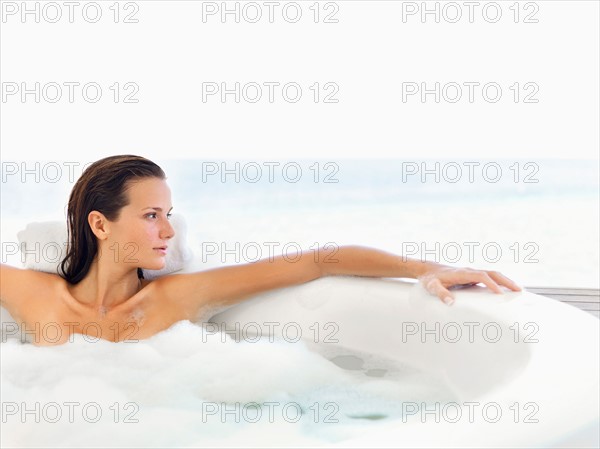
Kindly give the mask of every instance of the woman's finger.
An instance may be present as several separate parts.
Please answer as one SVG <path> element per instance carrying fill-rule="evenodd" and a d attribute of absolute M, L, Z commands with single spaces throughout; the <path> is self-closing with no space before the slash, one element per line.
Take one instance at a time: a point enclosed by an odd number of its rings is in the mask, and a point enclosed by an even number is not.
<path fill-rule="evenodd" d="M 514 291 L 521 291 L 521 287 L 518 286 L 515 282 L 498 272 L 492 271 L 488 272 L 488 273 L 491 278 L 495 280 L 498 284 L 503 285 Z"/>
<path fill-rule="evenodd" d="M 481 282 L 485 284 L 487 286 L 493 291 L 497 293 L 502 293 L 502 291 L 497 283 L 485 272 L 479 272 L 477 273 L 473 273 L 474 277 L 479 277 Z"/>
<path fill-rule="evenodd" d="M 436 296 L 448 305 L 452 305 L 454 299 L 451 293 L 443 286 L 442 282 L 438 278 L 432 277 L 424 282 L 425 287 L 428 292 Z"/>

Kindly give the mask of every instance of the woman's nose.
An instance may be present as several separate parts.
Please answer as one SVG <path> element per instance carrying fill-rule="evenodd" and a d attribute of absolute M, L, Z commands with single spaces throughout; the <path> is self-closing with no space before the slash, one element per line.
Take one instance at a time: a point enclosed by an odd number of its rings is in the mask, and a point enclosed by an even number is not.
<path fill-rule="evenodd" d="M 161 238 L 168 238 L 168 239 L 172 238 L 175 234 L 175 233 L 174 229 L 169 220 L 165 220 L 164 225 L 161 230 Z"/>

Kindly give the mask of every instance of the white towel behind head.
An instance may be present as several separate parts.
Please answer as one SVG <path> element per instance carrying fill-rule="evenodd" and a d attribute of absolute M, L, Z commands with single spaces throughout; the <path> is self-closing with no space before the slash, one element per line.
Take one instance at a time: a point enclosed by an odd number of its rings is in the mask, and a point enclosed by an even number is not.
<path fill-rule="evenodd" d="M 56 221 L 30 222 L 24 230 L 20 231 L 17 235 L 20 245 L 21 254 L 24 268 L 59 274 L 59 266 L 66 254 L 68 241 L 67 226 L 66 222 Z M 145 279 L 152 279 L 184 269 L 193 258 L 193 253 L 187 242 L 187 227 L 184 217 L 180 214 L 173 213 L 170 220 L 176 235 L 169 241 L 169 250 L 167 251 L 165 268 L 158 270 L 143 270 Z"/>

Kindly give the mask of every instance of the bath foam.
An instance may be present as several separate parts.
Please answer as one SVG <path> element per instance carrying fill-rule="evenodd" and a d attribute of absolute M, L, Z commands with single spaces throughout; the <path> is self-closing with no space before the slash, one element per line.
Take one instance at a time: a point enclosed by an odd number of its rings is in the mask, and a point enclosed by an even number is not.
<path fill-rule="evenodd" d="M 90 446 L 116 447 L 132 444 L 158 448 L 160 440 L 167 445 L 209 444 L 212 438 L 223 440 L 224 431 L 234 441 L 246 439 L 259 428 L 282 436 L 296 433 L 297 441 L 337 441 L 355 434 L 360 427 L 375 421 L 400 416 L 399 400 L 423 398 L 422 391 L 426 390 L 436 397 L 437 386 L 429 387 L 415 370 L 391 361 L 339 348 L 331 348 L 331 360 L 310 350 L 304 341 L 293 343 L 281 339 L 237 342 L 226 334 L 206 332 L 202 325 L 181 321 L 147 340 L 113 343 L 75 334 L 70 344 L 42 348 L 12 340 L 2 345 L 3 366 L 2 371 L 3 400 L 16 403 L 35 404 L 62 403 L 98 404 L 103 414 L 98 423 L 91 423 L 81 419 L 74 424 L 66 421 L 66 407 L 62 407 L 63 419 L 54 423 L 36 424 L 32 420 L 9 419 L 10 425 L 6 432 L 6 443 L 43 447 L 48 441 L 59 442 L 63 447 Z M 360 357 L 363 362 L 360 369 L 345 369 L 340 366 L 344 357 Z M 138 419 L 128 432 L 125 425 L 115 431 L 114 420 L 118 409 L 120 421 Z M 166 423 L 179 429 L 167 438 L 161 435 Z M 257 422 L 250 422 L 260 409 L 262 416 Z M 203 432 L 197 434 L 190 429 L 202 426 Z"/>

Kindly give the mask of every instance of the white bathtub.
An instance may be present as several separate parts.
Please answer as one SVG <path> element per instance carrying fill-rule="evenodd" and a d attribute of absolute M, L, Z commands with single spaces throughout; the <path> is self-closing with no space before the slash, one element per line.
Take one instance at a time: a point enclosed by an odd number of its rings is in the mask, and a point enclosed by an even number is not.
<path fill-rule="evenodd" d="M 591 315 L 557 301 L 527 292 L 509 292 L 499 295 L 479 286 L 456 291 L 456 303 L 450 307 L 424 292 L 419 284 L 392 279 L 378 279 L 347 276 L 335 276 L 256 296 L 212 317 L 210 322 L 256 329 L 265 336 L 265 326 L 253 327 L 248 323 L 295 322 L 301 326 L 303 337 L 312 350 L 327 356 L 332 350 L 332 343 L 314 337 L 314 325 L 318 322 L 322 331 L 326 322 L 336 323 L 334 351 L 338 354 L 362 352 L 406 362 L 444 380 L 458 399 L 459 408 L 448 408 L 436 423 L 434 415 L 420 415 L 421 408 L 406 418 L 382 423 L 371 431 L 330 446 L 351 447 L 566 447 L 598 447 L 599 393 L 599 320 Z M 425 343 L 409 331 L 425 329 L 422 323 L 434 332 L 426 337 Z M 283 338 L 282 326 L 276 326 L 274 334 Z M 472 402 L 473 420 L 468 417 L 468 402 Z M 434 340 L 436 323 L 439 327 L 439 343 Z M 502 413 L 501 419 L 494 423 L 497 410 Z M 473 340 L 469 339 L 468 330 L 473 329 Z M 458 338 L 457 330 L 463 331 L 462 338 Z M 456 420 L 458 409 L 463 417 Z M 498 328 L 502 336 L 496 341 Z"/>

